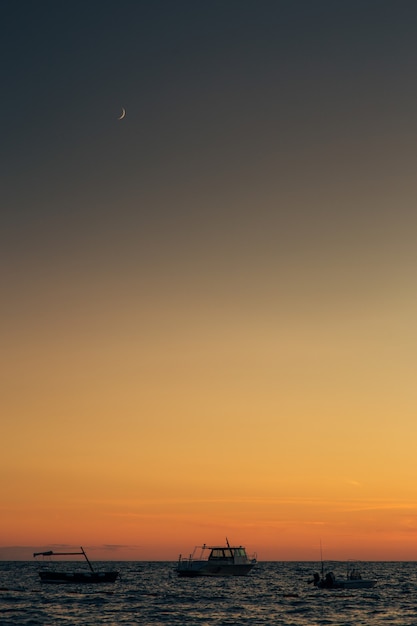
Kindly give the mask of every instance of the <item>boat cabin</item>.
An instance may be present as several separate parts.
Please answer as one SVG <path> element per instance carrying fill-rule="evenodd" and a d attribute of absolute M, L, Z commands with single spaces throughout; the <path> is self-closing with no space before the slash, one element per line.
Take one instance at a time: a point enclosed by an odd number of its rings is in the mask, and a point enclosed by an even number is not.
<path fill-rule="evenodd" d="M 237 563 L 240 562 L 247 562 L 248 559 L 245 548 L 240 546 L 241 547 L 212 547 L 210 554 L 208 558 L 211 561 L 220 560 L 225 561 L 229 561 Z"/>

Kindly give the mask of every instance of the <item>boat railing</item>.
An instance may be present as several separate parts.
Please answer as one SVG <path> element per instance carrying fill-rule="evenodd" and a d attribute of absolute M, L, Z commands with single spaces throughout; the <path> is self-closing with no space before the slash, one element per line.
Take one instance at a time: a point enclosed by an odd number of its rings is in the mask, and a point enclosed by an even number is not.
<path fill-rule="evenodd" d="M 178 561 L 178 568 L 191 568 L 196 559 L 194 559 L 192 554 L 191 554 L 187 557 L 183 557 L 180 553 Z"/>

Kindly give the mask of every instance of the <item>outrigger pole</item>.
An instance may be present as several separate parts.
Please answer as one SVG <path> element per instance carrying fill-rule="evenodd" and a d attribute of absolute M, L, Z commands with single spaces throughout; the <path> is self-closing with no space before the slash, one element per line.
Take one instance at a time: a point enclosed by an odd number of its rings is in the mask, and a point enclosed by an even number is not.
<path fill-rule="evenodd" d="M 81 552 L 59 552 L 49 551 L 34 553 L 33 554 L 34 557 L 39 556 L 63 556 L 82 555 L 84 556 L 86 560 L 91 571 L 94 572 L 94 570 L 85 552 L 81 546 L 80 548 Z"/>

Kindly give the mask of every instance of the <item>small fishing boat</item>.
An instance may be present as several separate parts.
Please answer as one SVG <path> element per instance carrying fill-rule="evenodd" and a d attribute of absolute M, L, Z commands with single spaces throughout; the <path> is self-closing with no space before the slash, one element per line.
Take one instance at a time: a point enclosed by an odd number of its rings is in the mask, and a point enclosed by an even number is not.
<path fill-rule="evenodd" d="M 42 583 L 48 583 L 58 584 L 69 583 L 113 583 L 119 576 L 119 571 L 109 571 L 99 572 L 94 569 L 83 548 L 80 547 L 81 552 L 59 552 L 49 551 L 33 553 L 34 558 L 41 556 L 45 557 L 60 556 L 66 556 L 83 555 L 89 568 L 87 571 L 72 570 L 68 568 L 67 570 L 56 570 L 49 561 L 47 566 L 38 571 Z"/>
<path fill-rule="evenodd" d="M 337 578 L 333 572 L 331 571 L 321 576 L 316 572 L 313 577 L 313 580 L 308 582 L 313 582 L 315 586 L 321 589 L 365 589 L 374 587 L 377 583 L 377 579 L 368 579 L 362 578 L 362 576 L 358 569 L 355 567 L 348 571 L 345 578 Z"/>
<path fill-rule="evenodd" d="M 257 562 L 256 555 L 249 557 L 246 552 L 246 549 L 242 546 L 231 546 L 226 538 L 226 545 L 216 546 L 196 546 L 193 552 L 188 558 L 183 558 L 180 554 L 176 570 L 179 576 L 195 577 L 200 576 L 242 576 L 247 575 Z"/>

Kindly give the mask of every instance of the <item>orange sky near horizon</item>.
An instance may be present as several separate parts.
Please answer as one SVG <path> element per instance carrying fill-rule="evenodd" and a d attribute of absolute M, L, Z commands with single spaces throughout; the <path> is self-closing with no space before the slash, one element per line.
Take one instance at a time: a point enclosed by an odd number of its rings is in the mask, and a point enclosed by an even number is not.
<path fill-rule="evenodd" d="M 116 2 L 42 2 L 23 11 L 11 4 L 0 34 L 10 61 L 3 81 L 8 102 L 3 104 L 2 179 L 0 374 L 1 378 L 0 559 L 32 559 L 32 552 L 59 545 L 84 546 L 93 559 L 172 560 L 201 544 L 242 543 L 261 560 L 320 560 L 320 543 L 326 560 L 417 560 L 416 373 L 417 357 L 417 223 L 415 78 L 417 5 L 366 0 L 335 4 L 326 0 L 287 2 L 127 2 L 123 13 Z M 118 120 L 123 105 L 127 117 Z"/>

